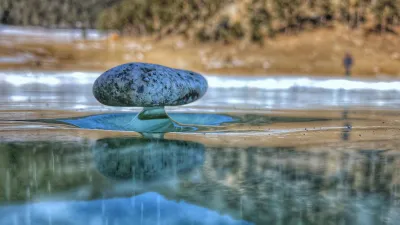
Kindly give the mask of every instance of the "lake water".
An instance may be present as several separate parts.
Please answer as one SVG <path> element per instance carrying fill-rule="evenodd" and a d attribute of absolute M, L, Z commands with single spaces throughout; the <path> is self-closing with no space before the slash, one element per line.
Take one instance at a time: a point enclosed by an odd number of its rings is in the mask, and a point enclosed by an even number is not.
<path fill-rule="evenodd" d="M 100 73 L 77 72 L 29 72 L 1 71 L 0 79 L 0 225 L 82 224 L 105 225 L 145 224 L 264 224 L 280 225 L 303 224 L 396 225 L 400 220 L 400 115 L 400 81 L 384 81 L 330 78 L 284 77 L 240 77 L 206 76 L 210 86 L 206 95 L 199 101 L 182 107 L 167 107 L 166 111 L 176 122 L 209 128 L 183 132 L 168 132 L 161 134 L 138 133 L 129 122 L 141 110 L 137 108 L 119 108 L 102 106 L 92 97 L 91 86 Z"/>

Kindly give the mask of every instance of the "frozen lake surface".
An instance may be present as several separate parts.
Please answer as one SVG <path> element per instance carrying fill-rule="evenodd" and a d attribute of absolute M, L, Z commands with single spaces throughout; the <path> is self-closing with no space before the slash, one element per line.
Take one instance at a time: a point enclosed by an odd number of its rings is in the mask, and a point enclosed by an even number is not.
<path fill-rule="evenodd" d="M 184 106 L 185 108 L 200 107 L 218 110 L 219 108 L 230 109 L 238 108 L 243 109 L 326 109 L 342 107 L 370 107 L 382 109 L 396 109 L 400 107 L 400 81 L 380 81 L 365 79 L 318 78 L 300 77 L 256 77 L 222 76 L 208 75 L 209 90 L 205 96 L 197 102 Z M 14 107 L 21 108 L 32 107 L 37 109 L 41 107 L 48 107 L 60 109 L 113 110 L 125 110 L 117 108 L 102 107 L 91 94 L 93 81 L 101 74 L 92 72 L 16 72 L 0 71 L 0 84 L 1 90 L 0 103 L 2 107 Z"/>
<path fill-rule="evenodd" d="M 207 75 L 209 90 L 201 100 L 182 107 L 167 107 L 167 111 L 172 118 L 184 124 L 195 124 L 212 128 L 206 131 L 182 132 L 170 132 L 159 135 L 151 135 L 130 130 L 129 122 L 140 109 L 101 106 L 94 98 L 91 93 L 93 81 L 101 74 L 92 72 L 32 72 L 0 71 L 0 225 L 63 224 L 239 224 L 306 224 L 396 225 L 400 219 L 400 132 L 400 81 L 383 81 L 333 78 L 285 77 L 235 77 Z"/>

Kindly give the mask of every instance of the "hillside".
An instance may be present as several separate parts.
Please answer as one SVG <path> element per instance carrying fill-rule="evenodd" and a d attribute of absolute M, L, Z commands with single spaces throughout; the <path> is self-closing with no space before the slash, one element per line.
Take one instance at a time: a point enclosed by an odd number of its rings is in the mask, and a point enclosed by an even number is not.
<path fill-rule="evenodd" d="M 121 0 L 0 0 L 0 23 L 9 25 L 32 26 L 38 26 L 54 28 L 72 28 L 79 27 L 94 28 L 99 14 L 105 9 L 120 1 Z"/>
<path fill-rule="evenodd" d="M 153 37 L 144 37 L 140 38 L 111 36 L 108 40 L 104 40 L 61 42 L 54 42 L 44 37 L 40 39 L 27 37 L 0 36 L 0 43 L 0 69 L 31 70 L 88 70 L 103 71 L 119 64 L 130 62 L 145 62 L 154 63 L 206 73 L 213 73 L 229 75 L 240 74 L 247 75 L 266 74 L 292 74 L 297 75 L 344 76 L 342 59 L 347 50 L 353 54 L 355 61 L 353 76 L 375 77 L 390 76 L 400 78 L 400 39 L 394 35 L 376 35 L 365 37 L 361 31 L 355 31 L 343 26 L 339 26 L 334 29 L 323 28 L 294 35 L 284 35 L 271 39 L 267 39 L 263 45 L 252 43 L 247 45 L 219 43 L 207 43 L 196 41 L 188 41 L 184 36 L 171 36 L 158 40 Z"/>
<path fill-rule="evenodd" d="M 383 75 L 400 76 L 400 0 L 199 0 L 90 0 L 86 1 L 74 0 L 1 0 L 0 5 L 0 18 L 2 23 L 17 25 L 35 25 L 49 27 L 76 27 L 79 21 L 83 27 L 117 31 L 109 40 L 85 41 L 76 41 L 68 43 L 55 43 L 47 41 L 45 37 L 39 43 L 28 38 L 19 37 L 0 37 L 1 43 L 7 43 L 0 46 L 0 56 L 8 59 L 0 61 L 0 69 L 40 69 L 103 70 L 122 63 L 136 61 L 156 63 L 174 67 L 190 69 L 208 73 L 233 74 L 290 74 L 343 75 L 342 58 L 345 52 L 351 52 L 355 59 L 353 74 L 357 76 L 378 76 Z"/>
<path fill-rule="evenodd" d="M 365 34 L 378 33 L 396 33 L 394 28 L 400 24 L 400 0 L 260 0 L 114 0 L 89 0 L 85 1 L 77 0 L 1 0 L 0 5 L 0 22 L 5 24 L 18 25 L 31 25 L 51 27 L 70 27 L 83 26 L 87 28 L 94 28 L 119 30 L 121 34 L 136 36 L 155 35 L 160 39 L 168 35 L 183 34 L 186 38 L 194 40 L 231 42 L 237 40 L 262 42 L 267 38 L 271 38 L 283 34 L 295 34 L 324 27 L 333 27 L 339 24 L 354 29 L 361 29 Z"/>
<path fill-rule="evenodd" d="M 235 40 L 242 40 L 246 43 L 251 41 L 264 43 L 265 38 L 271 38 L 285 34 L 294 34 L 322 28 L 330 28 L 340 25 L 356 30 L 362 30 L 365 35 L 377 33 L 396 33 L 394 28 L 400 24 L 400 0 L 272 0 L 176 0 L 172 1 L 164 0 L 122 0 L 121 2 L 106 9 L 99 15 L 98 26 L 102 29 L 117 29 L 122 33 L 136 36 L 154 34 L 160 39 L 168 35 L 181 34 L 190 39 L 197 39 L 203 41 L 214 41 L 231 42 Z"/>

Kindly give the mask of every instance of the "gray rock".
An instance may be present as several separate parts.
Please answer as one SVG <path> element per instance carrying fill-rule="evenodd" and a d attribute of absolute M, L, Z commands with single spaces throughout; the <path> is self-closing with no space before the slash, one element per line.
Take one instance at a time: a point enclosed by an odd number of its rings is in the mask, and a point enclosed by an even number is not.
<path fill-rule="evenodd" d="M 187 104 L 195 101 L 204 95 L 208 87 L 206 79 L 201 75 L 194 72 L 166 67 L 161 65 L 142 63 L 128 63 L 113 68 L 103 73 L 95 82 L 93 86 L 93 93 L 96 99 L 102 104 L 110 106 L 141 107 L 168 106 L 174 106 Z"/>
<path fill-rule="evenodd" d="M 97 140 L 92 149 L 95 164 L 98 171 L 105 176 L 114 179 L 134 179 L 137 181 L 159 180 L 163 178 L 169 179 L 175 175 L 181 175 L 186 174 L 195 169 L 200 167 L 204 164 L 205 156 L 205 148 L 202 144 L 193 142 L 161 139 L 149 139 L 122 137 L 116 138 L 108 138 Z"/>

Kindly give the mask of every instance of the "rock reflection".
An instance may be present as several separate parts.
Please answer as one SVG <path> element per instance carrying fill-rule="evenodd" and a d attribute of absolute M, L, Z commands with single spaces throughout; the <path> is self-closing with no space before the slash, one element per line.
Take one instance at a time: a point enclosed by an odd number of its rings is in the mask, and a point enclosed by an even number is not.
<path fill-rule="evenodd" d="M 200 167 L 204 162 L 205 149 L 203 145 L 198 143 L 183 141 L 178 141 L 159 139 L 125 138 L 109 138 L 96 141 L 92 150 L 94 155 L 94 159 L 97 169 L 104 175 L 110 178 L 121 179 L 132 179 L 136 181 L 142 181 L 151 180 L 159 178 L 166 178 L 170 179 L 179 173 L 192 170 L 193 168 Z"/>
<path fill-rule="evenodd" d="M 156 202 L 159 197 L 174 201 L 180 201 L 214 211 L 220 214 L 226 214 L 237 220 L 244 220 L 256 224 L 339 224 L 362 225 L 366 224 L 383 225 L 396 225 L 400 219 L 400 155 L 397 148 L 382 147 L 385 143 L 378 144 L 373 142 L 353 143 L 349 141 L 335 145 L 284 147 L 261 147 L 229 148 L 224 146 L 214 147 L 183 141 L 131 138 L 102 138 L 93 144 L 85 142 L 52 142 L 6 143 L 0 144 L 1 153 L 0 187 L 1 205 L 32 200 L 41 202 L 43 194 L 47 194 L 49 200 L 59 199 L 64 202 L 79 200 L 84 209 L 92 200 L 105 201 L 115 198 L 129 199 L 151 192 L 156 193 L 147 204 L 151 212 L 157 209 Z M 175 187 L 168 186 L 168 180 L 175 179 Z M 79 210 L 71 212 L 71 215 L 83 215 Z M 121 213 L 127 216 L 128 210 Z M 140 208 L 135 208 L 136 212 L 140 212 Z"/>

